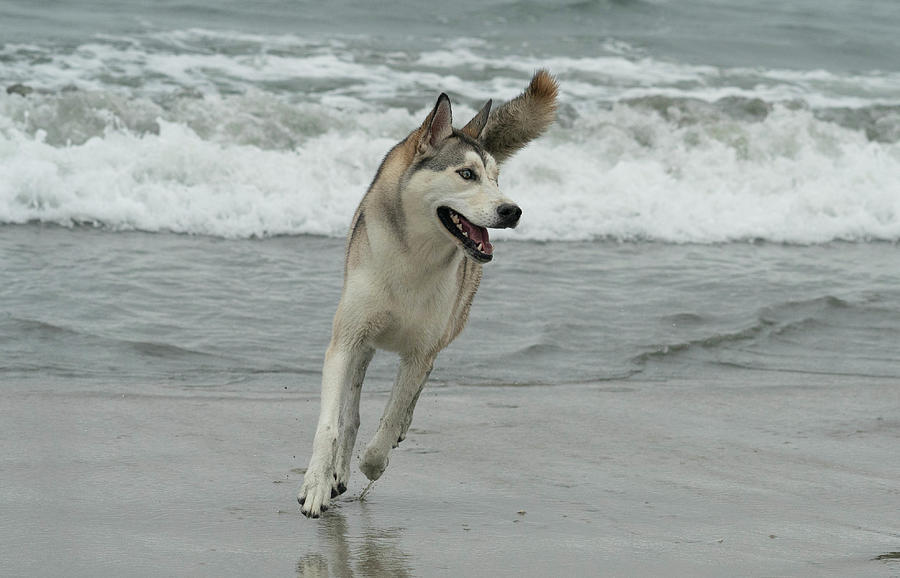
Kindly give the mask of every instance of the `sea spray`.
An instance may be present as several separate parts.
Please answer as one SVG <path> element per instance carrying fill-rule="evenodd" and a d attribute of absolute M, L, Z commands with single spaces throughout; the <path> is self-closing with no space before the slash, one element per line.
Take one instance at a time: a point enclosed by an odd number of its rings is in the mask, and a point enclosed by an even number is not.
<path fill-rule="evenodd" d="M 496 234 L 501 239 L 578 241 L 604 239 L 699 243 L 764 240 L 799 244 L 900 239 L 900 74 L 726 67 L 682 63 L 652 57 L 623 43 L 606 42 L 595 55 L 494 55 L 487 40 L 456 39 L 443 47 L 373 54 L 361 37 L 324 41 L 290 35 L 268 36 L 191 29 L 92 39 L 72 46 L 8 44 L 0 48 L 0 77 L 33 89 L 28 95 L 0 92 L 0 223 L 42 222 L 70 226 L 87 224 L 114 230 L 164 231 L 231 238 L 308 234 L 342 237 L 357 204 L 388 148 L 419 124 L 440 90 L 452 93 L 456 118 L 469 117 L 485 98 L 508 99 L 536 66 L 547 65 L 560 76 L 561 94 L 559 121 L 548 134 L 502 167 L 500 187 L 525 210 L 520 228 Z"/>

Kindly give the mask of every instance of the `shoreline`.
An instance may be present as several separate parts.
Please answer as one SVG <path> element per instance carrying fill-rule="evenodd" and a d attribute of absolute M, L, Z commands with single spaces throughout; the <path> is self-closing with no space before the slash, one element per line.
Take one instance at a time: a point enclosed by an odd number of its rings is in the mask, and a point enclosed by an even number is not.
<path fill-rule="evenodd" d="M 425 389 L 408 439 L 393 453 L 390 466 L 362 503 L 356 500 L 367 482 L 357 469 L 346 492 L 320 521 L 302 518 L 295 501 L 318 411 L 318 395 L 218 394 L 188 391 L 176 395 L 152 386 L 146 394 L 22 391 L 8 384 L 0 393 L 2 554 L 9 575 L 127 573 L 131 575 L 307 575 L 388 573 L 394 575 L 572 574 L 634 575 L 660 573 L 683 576 L 750 575 L 897 575 L 899 562 L 885 556 L 900 550 L 900 530 L 893 514 L 900 468 L 893 457 L 900 425 L 893 417 L 900 393 L 884 379 L 817 387 L 807 379 L 788 385 L 719 386 L 712 382 L 650 382 L 633 380 L 548 387 L 448 386 Z M 358 452 L 375 429 L 387 393 L 364 392 Z"/>

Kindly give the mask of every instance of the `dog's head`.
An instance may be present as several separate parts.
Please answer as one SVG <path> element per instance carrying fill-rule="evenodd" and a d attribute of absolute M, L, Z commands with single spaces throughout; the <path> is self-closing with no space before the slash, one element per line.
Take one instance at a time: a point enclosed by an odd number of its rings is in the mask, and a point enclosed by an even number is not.
<path fill-rule="evenodd" d="M 460 130 L 452 128 L 452 114 L 450 101 L 446 94 L 441 94 L 432 110 L 420 128 L 411 135 L 416 148 L 407 176 L 407 188 L 420 192 L 431 223 L 438 227 L 476 261 L 483 263 L 492 260 L 493 250 L 486 228 L 508 228 L 517 226 L 522 211 L 515 203 L 500 192 L 498 184 L 498 165 L 544 131 L 555 118 L 557 84 L 545 70 L 535 74 L 526 92 L 491 113 L 491 100 Z"/>

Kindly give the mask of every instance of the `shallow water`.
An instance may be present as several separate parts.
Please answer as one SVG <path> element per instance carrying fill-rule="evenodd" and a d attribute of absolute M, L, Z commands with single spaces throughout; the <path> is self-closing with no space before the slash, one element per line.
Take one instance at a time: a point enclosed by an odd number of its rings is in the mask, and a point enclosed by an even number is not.
<path fill-rule="evenodd" d="M 900 379 L 900 276 L 898 246 L 884 243 L 789 246 L 774 244 L 677 245 L 654 243 L 537 243 L 500 241 L 494 261 L 487 265 L 467 330 L 439 357 L 431 380 L 438 383 L 547 385 L 636 377 L 641 380 L 686 377 L 732 381 L 771 379 L 765 372 Z M 94 229 L 28 225 L 0 227 L 4 282 L 0 288 L 0 371 L 7 382 L 102 388 L 107 382 L 120 386 L 211 387 L 228 390 L 318 391 L 320 369 L 342 283 L 343 240 L 303 236 L 246 241 L 169 234 L 119 233 Z M 369 374 L 371 387 L 388 388 L 397 361 L 387 353 L 377 356 Z"/>

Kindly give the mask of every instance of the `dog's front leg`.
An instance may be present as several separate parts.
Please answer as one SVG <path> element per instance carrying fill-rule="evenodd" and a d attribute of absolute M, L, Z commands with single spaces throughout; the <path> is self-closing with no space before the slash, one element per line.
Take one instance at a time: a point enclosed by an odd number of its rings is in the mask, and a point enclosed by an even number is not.
<path fill-rule="evenodd" d="M 408 416 L 431 368 L 434 356 L 423 357 L 412 355 L 402 356 L 400 370 L 378 428 L 373 438 L 367 447 L 360 464 L 360 470 L 371 480 L 378 480 L 388 465 L 390 451 L 396 444 L 404 427 L 408 427 L 411 416 Z"/>
<path fill-rule="evenodd" d="M 350 387 L 342 408 L 340 420 L 341 422 L 334 470 L 335 476 L 335 483 L 332 493 L 332 497 L 345 492 L 350 479 L 350 464 L 360 422 L 359 408 L 362 385 L 367 367 L 373 356 L 375 350 L 370 348 L 362 352 L 357 363 L 351 368 Z"/>
<path fill-rule="evenodd" d="M 309 517 L 318 517 L 321 511 L 327 510 L 335 482 L 335 464 L 341 427 L 340 421 L 342 409 L 346 400 L 351 380 L 356 368 L 372 356 L 369 350 L 353 349 L 332 341 L 326 353 L 323 371 L 320 414 L 313 444 L 313 452 L 298 497 L 302 513 Z"/>

